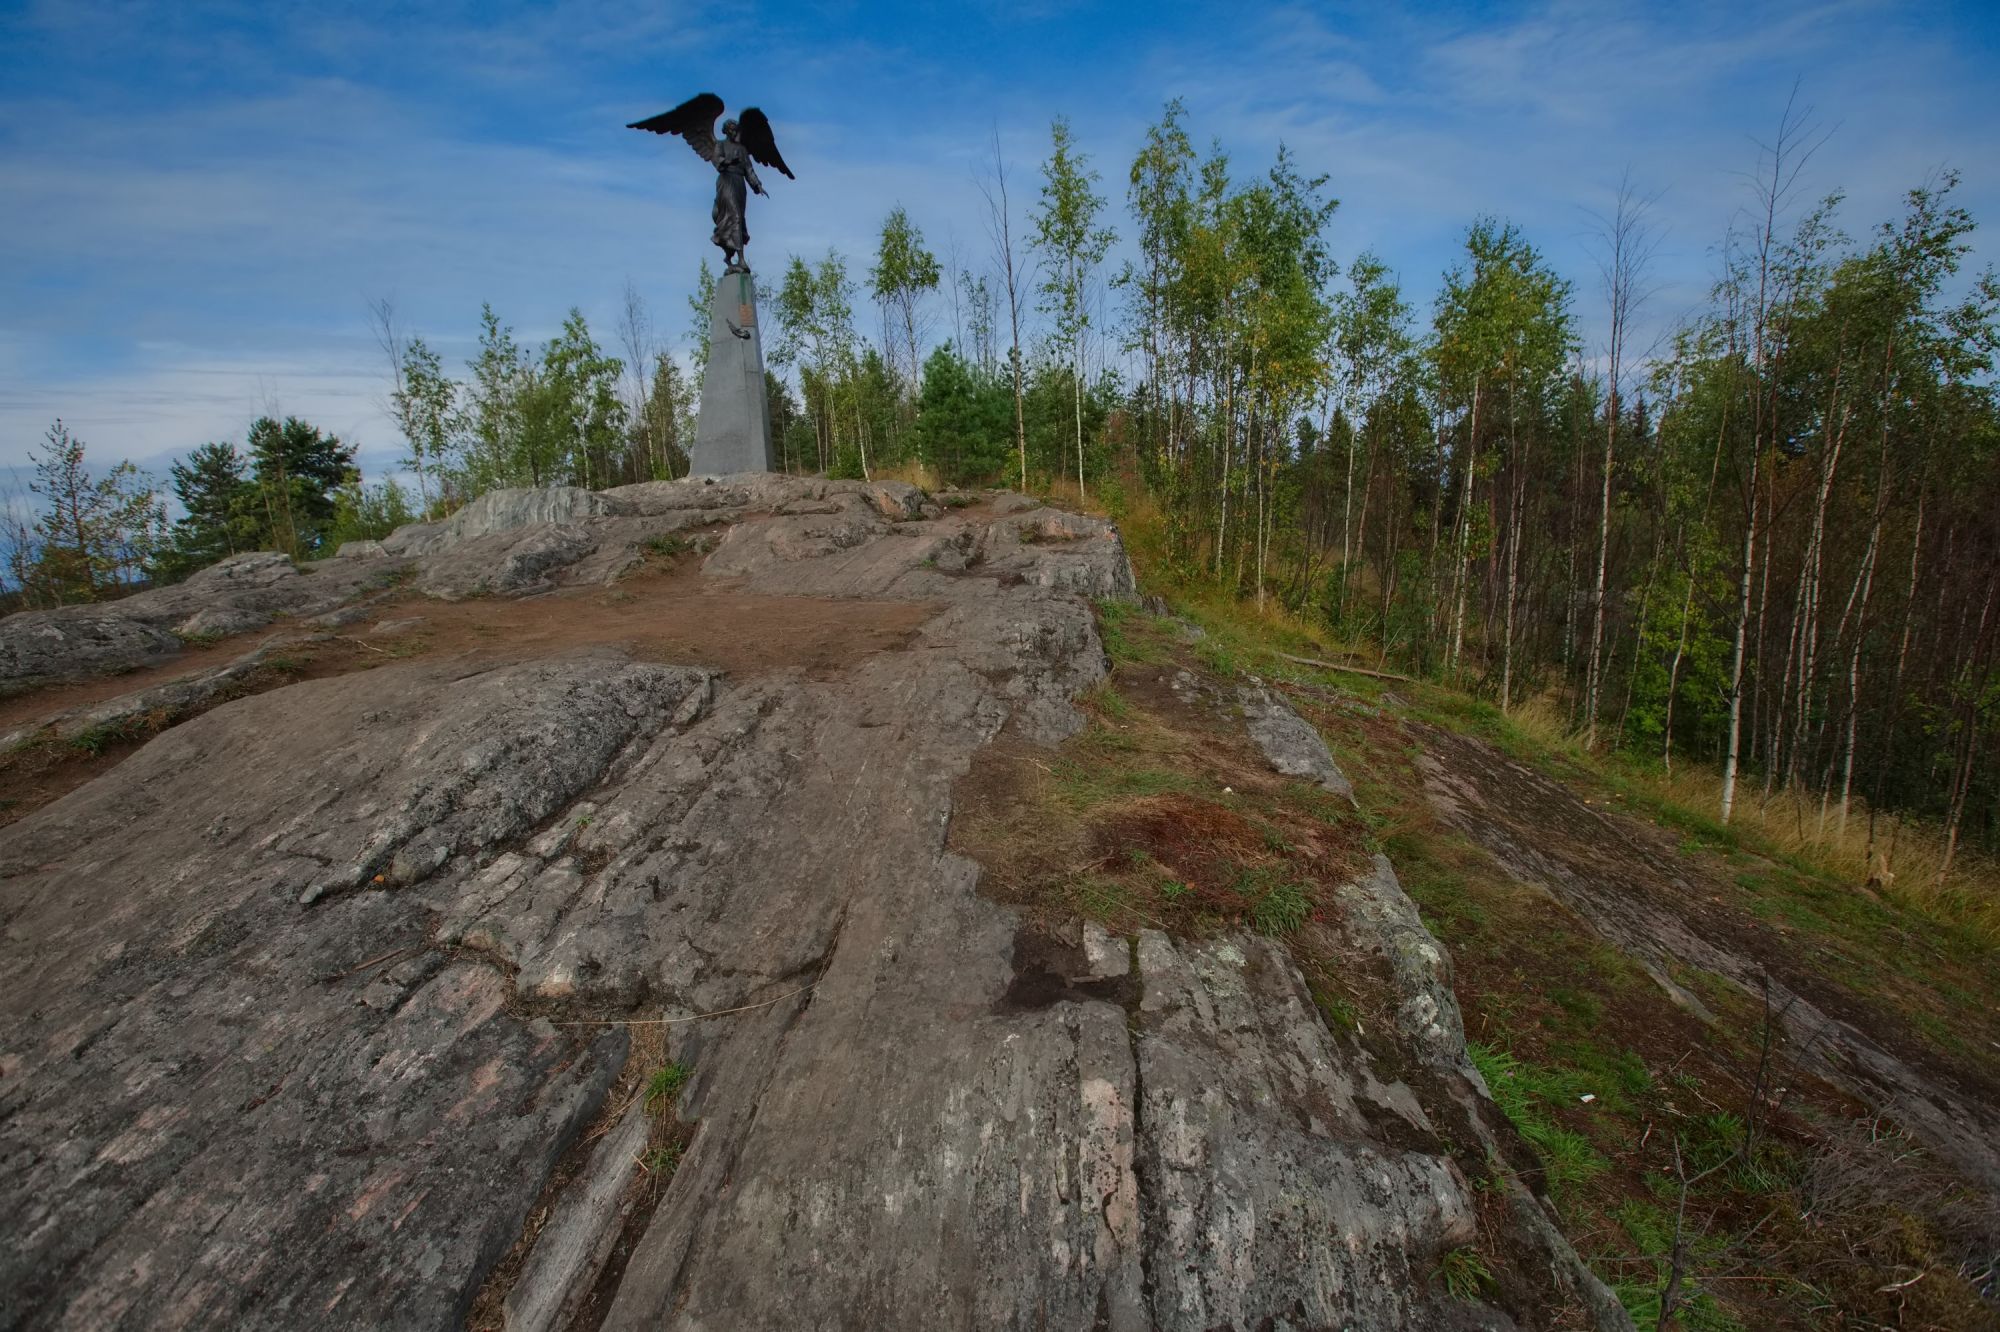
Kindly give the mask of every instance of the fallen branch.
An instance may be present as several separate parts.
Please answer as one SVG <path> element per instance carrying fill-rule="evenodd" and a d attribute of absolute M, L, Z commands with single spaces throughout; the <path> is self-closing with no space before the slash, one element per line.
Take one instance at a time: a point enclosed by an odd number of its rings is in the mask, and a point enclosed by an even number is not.
<path fill-rule="evenodd" d="M 333 984 L 390 961 L 421 950 L 425 945 L 419 944 L 411 944 L 392 950 L 357 964 L 344 971 L 319 978 L 322 983 Z"/>
<path fill-rule="evenodd" d="M 1411 677 L 1404 675 L 1336 663 L 1280 652 L 1276 655 L 1285 660 L 1298 664 L 1359 675 L 1364 677 L 1409 683 L 1418 683 Z"/>

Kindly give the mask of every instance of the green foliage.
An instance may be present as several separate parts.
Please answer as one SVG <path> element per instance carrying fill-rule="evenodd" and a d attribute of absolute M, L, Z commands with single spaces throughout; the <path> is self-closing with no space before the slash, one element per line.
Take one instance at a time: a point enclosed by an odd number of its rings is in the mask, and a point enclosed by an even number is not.
<path fill-rule="evenodd" d="M 1579 1094 L 1573 1073 L 1525 1064 L 1507 1051 L 1468 1041 L 1468 1053 L 1487 1084 L 1495 1102 L 1525 1140 L 1537 1149 L 1546 1166 L 1546 1182 L 1550 1196 L 1559 1198 L 1566 1187 L 1588 1182 L 1610 1166 L 1585 1135 L 1561 1125 L 1550 1112 L 1556 1105 L 1576 1105 Z"/>
<path fill-rule="evenodd" d="M 667 400 L 650 413 L 643 405 L 637 425 L 618 391 L 625 363 L 603 352 L 579 309 L 570 310 L 557 336 L 544 345 L 539 359 L 531 359 L 489 307 L 482 307 L 479 353 L 470 364 L 474 379 L 462 389 L 445 383 L 420 401 L 425 413 L 404 424 L 425 431 L 426 449 L 439 440 L 443 489 L 466 498 L 502 486 L 603 485 L 649 477 L 664 457 L 671 466 L 666 425 L 657 415 L 679 420 L 678 371 L 661 371 L 656 359 L 653 392 L 660 392 L 663 373 Z M 465 405 L 445 411 L 444 398 L 462 390 Z"/>
<path fill-rule="evenodd" d="M 1097 222 L 1105 201 L 1094 189 L 1100 178 L 1074 144 L 1067 119 L 1059 117 L 1051 124 L 1051 155 L 1043 165 L 1043 182 L 1039 204 L 1031 218 L 1033 246 L 1044 255 L 1043 280 L 1039 288 L 1042 311 L 1051 319 L 1051 344 L 1068 375 L 1075 412 L 1072 418 L 1076 473 L 1081 484 L 1087 465 L 1081 416 L 1085 385 L 1084 359 L 1090 320 L 1088 301 L 1090 279 L 1117 237 L 1113 230 Z"/>
<path fill-rule="evenodd" d="M 687 299 L 691 318 L 688 332 L 689 344 L 694 358 L 697 395 L 706 371 L 713 316 L 713 304 L 717 280 L 705 257 L 699 263 L 695 289 Z"/>
<path fill-rule="evenodd" d="M 881 232 L 875 265 L 869 274 L 870 292 L 901 327 L 907 349 L 908 363 L 906 368 L 913 384 L 918 376 L 918 302 L 924 293 L 937 290 L 942 271 L 934 255 L 924 248 L 923 236 L 900 204 L 889 213 Z"/>
<path fill-rule="evenodd" d="M 103 475 L 93 475 L 85 462 L 85 445 L 58 419 L 47 431 L 42 449 L 30 453 L 35 476 L 29 487 L 39 510 L 30 525 L 22 513 L 7 513 L 6 571 L 27 606 L 49 606 L 95 600 L 129 585 L 156 557 L 166 538 L 164 511 L 149 480 L 129 462 L 118 463 Z"/>
<path fill-rule="evenodd" d="M 409 450 L 404 461 L 417 478 L 427 516 L 430 508 L 433 476 L 441 478 L 463 430 L 460 386 L 445 374 L 440 359 L 419 336 L 405 345 L 390 403 Z"/>
<path fill-rule="evenodd" d="M 1251 902 L 1251 920 L 1258 932 L 1275 937 L 1290 935 L 1303 927 L 1311 915 L 1312 901 L 1306 886 L 1273 870 L 1254 869 L 1245 872 L 1237 881 L 1234 891 Z"/>
<path fill-rule="evenodd" d="M 938 469 L 940 475 L 952 484 L 985 483 L 1001 478 L 1009 462 L 1013 430 L 1012 388 L 996 375 L 988 374 L 966 362 L 948 341 L 935 349 L 925 363 L 914 432 L 918 455 Z"/>
<path fill-rule="evenodd" d="M 786 436 L 790 466 L 834 476 L 865 478 L 876 464 L 896 461 L 896 387 L 878 351 L 864 346 L 853 320 L 857 294 L 844 258 L 832 250 L 815 266 L 793 256 L 774 302 L 776 336 L 772 344 L 771 363 L 798 371 L 804 414 L 811 431 Z"/>
<path fill-rule="evenodd" d="M 398 528 L 418 520 L 401 485 L 393 479 L 365 486 L 357 473 L 352 473 L 336 494 L 334 519 L 325 544 L 336 553 L 344 541 L 381 540 Z"/>
<path fill-rule="evenodd" d="M 693 1071 L 690 1066 L 677 1062 L 671 1062 L 652 1072 L 647 1082 L 644 1097 L 647 1109 L 653 1113 L 672 1107 Z"/>
<path fill-rule="evenodd" d="M 260 417 L 250 425 L 245 441 L 251 468 L 249 488 L 240 498 L 255 528 L 256 544 L 248 548 L 281 551 L 301 560 L 332 554 L 331 537 L 336 523 L 339 492 L 355 473 L 354 447 L 298 418 Z"/>
<path fill-rule="evenodd" d="M 256 493 L 247 476 L 245 460 L 229 442 L 203 444 L 170 468 L 171 484 L 184 515 L 173 523 L 166 542 L 150 562 L 149 573 L 158 581 L 171 582 L 238 552 L 257 549 L 265 534 L 257 516 Z"/>
<path fill-rule="evenodd" d="M 1477 1300 L 1485 1289 L 1491 1286 L 1493 1279 L 1491 1269 L 1477 1250 L 1469 1247 L 1461 1247 L 1446 1252 L 1439 1261 L 1439 1277 L 1451 1297 L 1463 1301 Z"/>

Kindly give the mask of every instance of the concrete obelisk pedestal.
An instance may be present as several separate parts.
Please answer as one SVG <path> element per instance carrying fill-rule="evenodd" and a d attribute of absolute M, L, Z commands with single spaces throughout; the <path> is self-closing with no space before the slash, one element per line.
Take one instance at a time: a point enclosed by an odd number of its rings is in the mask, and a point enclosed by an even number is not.
<path fill-rule="evenodd" d="M 699 476 L 777 470 L 778 459 L 772 444 L 753 277 L 748 273 L 725 273 L 716 282 L 711 311 L 710 346 L 702 393 L 696 440 L 691 460 L 691 474 Z"/>

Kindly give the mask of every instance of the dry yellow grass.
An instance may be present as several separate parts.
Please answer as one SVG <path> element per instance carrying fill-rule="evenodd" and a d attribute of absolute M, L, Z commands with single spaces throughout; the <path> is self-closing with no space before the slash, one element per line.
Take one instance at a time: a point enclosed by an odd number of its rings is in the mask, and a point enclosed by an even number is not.
<path fill-rule="evenodd" d="M 879 467 L 871 469 L 871 479 L 877 481 L 899 481 L 913 485 L 928 493 L 949 488 L 935 469 L 918 460 L 910 459 L 891 467 Z"/>
<path fill-rule="evenodd" d="M 1760 780 L 1740 777 L 1729 827 L 1739 837 L 1858 885 L 1865 884 L 1926 915 L 1968 926 L 1990 940 L 2000 940 L 2000 867 L 1961 846 L 1949 872 L 1943 875 L 1946 839 L 1937 825 L 1890 814 L 1873 817 L 1865 799 L 1853 797 L 1843 827 L 1837 800 L 1794 788 L 1778 789 L 1765 801 Z M 1657 765 L 1585 752 L 1560 698 L 1544 693 L 1522 701 L 1507 714 L 1507 723 L 1523 739 L 1594 767 L 1649 797 L 1703 819 L 1719 822 L 1723 778 L 1715 767 L 1682 759 L 1670 773 Z"/>
<path fill-rule="evenodd" d="M 1989 941 L 2000 942 L 2000 866 L 1961 845 L 1950 872 L 1939 879 L 1945 851 L 1942 830 L 1933 824 L 1886 814 L 1875 817 L 1871 842 L 1869 805 L 1857 796 L 1842 827 L 1836 799 L 1822 812 L 1818 794 L 1780 790 L 1765 803 L 1760 780 L 1740 781 L 1730 828 L 1735 836 L 1860 886 L 1867 884 L 1904 905 L 1938 920 L 1967 927 Z M 1273 649 L 1376 665 L 1377 655 L 1370 644 L 1341 642 L 1312 617 L 1290 613 L 1273 598 L 1260 607 L 1205 579 L 1176 577 L 1167 555 L 1165 520 L 1154 501 L 1141 487 L 1127 487 L 1117 518 L 1145 590 L 1166 594 L 1209 631 L 1215 648 L 1233 652 L 1248 665 Z M 1507 725 L 1529 746 L 1560 754 L 1695 820 L 1718 821 L 1722 777 L 1716 767 L 1683 760 L 1671 772 L 1625 755 L 1586 752 L 1568 720 L 1571 711 L 1560 696 L 1546 693 L 1518 701 L 1506 714 Z M 1101 490 L 1092 490 L 1088 506 L 1077 506 L 1075 482 L 1049 482 L 1042 493 L 1049 502 L 1100 513 Z"/>

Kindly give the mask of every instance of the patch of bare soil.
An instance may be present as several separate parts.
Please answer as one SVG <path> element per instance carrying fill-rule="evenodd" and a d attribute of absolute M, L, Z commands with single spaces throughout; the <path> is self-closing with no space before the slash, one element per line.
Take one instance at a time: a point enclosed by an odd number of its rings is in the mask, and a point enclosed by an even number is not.
<path fill-rule="evenodd" d="M 0 731 L 163 684 L 224 665 L 274 637 L 299 633 L 299 628 L 280 620 L 271 626 L 184 649 L 181 653 L 158 665 L 71 682 L 35 686 L 0 698 Z"/>
<path fill-rule="evenodd" d="M 264 666 L 205 704 L 176 715 L 152 715 L 76 741 L 32 741 L 0 757 L 0 826 L 19 819 L 109 770 L 153 735 L 230 699 L 415 657 L 493 666 L 596 646 L 622 646 L 634 659 L 715 667 L 738 678 L 784 669 L 799 669 L 817 678 L 838 672 L 875 653 L 901 649 L 939 609 L 934 603 L 761 596 L 738 591 L 732 580 L 701 578 L 694 560 L 655 561 L 609 588 L 568 589 L 522 600 L 476 599 L 451 604 L 413 595 L 381 602 L 370 618 L 336 632 L 312 632 L 282 624 L 194 648 L 168 664 L 95 680 L 38 689 L 0 703 L 0 728 L 35 721 L 215 669 L 277 637 L 296 636 L 296 645 L 278 648 Z M 392 633 L 373 630 L 402 621 Z"/>
<path fill-rule="evenodd" d="M 403 632 L 431 656 L 514 661 L 600 645 L 622 646 L 638 659 L 711 666 L 738 677 L 796 668 L 817 676 L 841 671 L 873 653 L 900 649 L 940 607 L 932 603 L 763 596 L 737 591 L 734 581 L 701 577 L 691 561 L 671 568 L 652 565 L 608 588 L 566 590 L 520 600 L 472 600 L 448 604 L 416 597 L 382 606 L 372 623 L 421 619 Z M 366 636 L 367 625 L 352 631 Z"/>
<path fill-rule="evenodd" d="M 34 739 L 0 755 L 0 827 L 16 821 L 106 773 L 160 732 L 223 702 L 305 681 L 369 669 L 396 659 L 396 653 L 375 649 L 351 638 L 330 635 L 300 642 L 294 652 L 270 657 L 258 669 L 235 681 L 203 706 L 175 714 L 156 711 L 139 716 L 124 724 L 71 739 Z M 178 665 L 116 677 L 124 687 L 84 701 L 97 702 L 196 673 Z M 226 651 L 203 650 L 199 669 L 212 669 L 259 645 L 258 635 L 244 635 Z M 83 703 L 67 702 L 56 711 L 66 711 Z"/>

